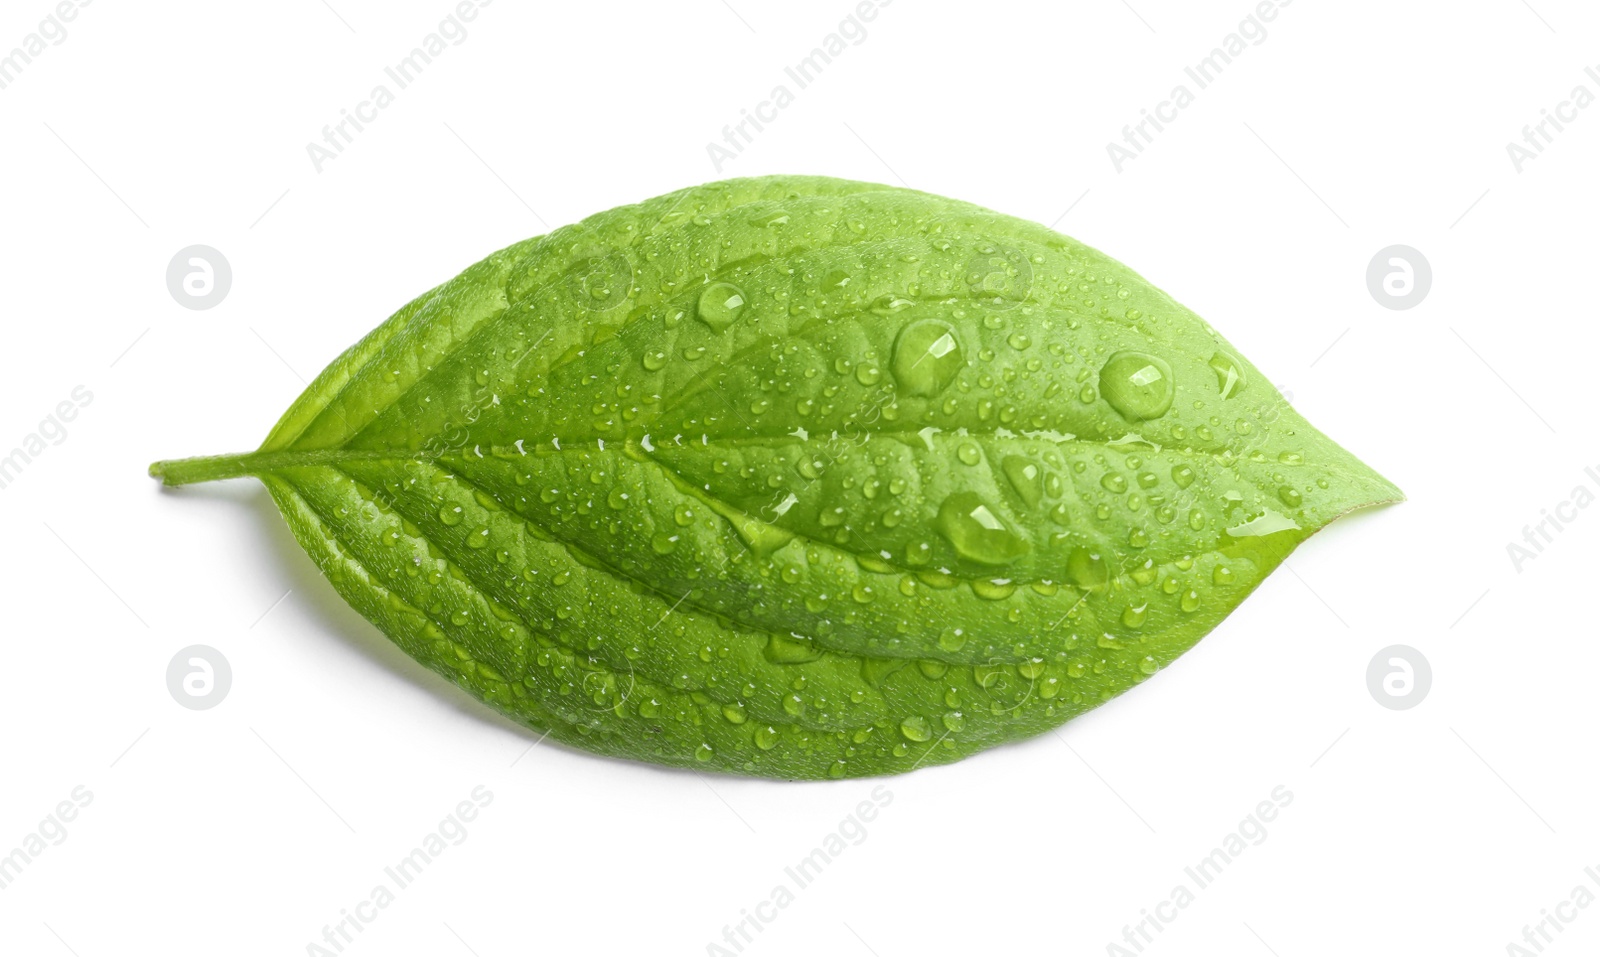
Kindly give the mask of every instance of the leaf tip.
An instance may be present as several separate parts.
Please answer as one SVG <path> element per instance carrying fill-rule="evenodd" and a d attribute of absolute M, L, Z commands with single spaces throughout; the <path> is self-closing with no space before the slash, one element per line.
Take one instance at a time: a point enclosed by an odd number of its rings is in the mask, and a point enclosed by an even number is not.
<path fill-rule="evenodd" d="M 1408 497 L 1396 484 L 1381 474 L 1373 471 L 1376 480 L 1377 490 L 1377 496 L 1371 504 L 1376 505 L 1383 505 L 1396 504 L 1406 501 Z"/>

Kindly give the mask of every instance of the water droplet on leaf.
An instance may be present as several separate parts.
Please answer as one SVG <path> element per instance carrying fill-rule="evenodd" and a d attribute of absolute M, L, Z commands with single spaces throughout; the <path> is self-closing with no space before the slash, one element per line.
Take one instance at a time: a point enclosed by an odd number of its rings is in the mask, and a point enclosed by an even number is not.
<path fill-rule="evenodd" d="M 1158 418 L 1170 409 L 1175 392 L 1171 369 L 1165 361 L 1155 356 L 1138 352 L 1121 352 L 1112 356 L 1102 369 L 1099 384 L 1101 393 L 1114 409 L 1128 419 L 1137 421 Z"/>

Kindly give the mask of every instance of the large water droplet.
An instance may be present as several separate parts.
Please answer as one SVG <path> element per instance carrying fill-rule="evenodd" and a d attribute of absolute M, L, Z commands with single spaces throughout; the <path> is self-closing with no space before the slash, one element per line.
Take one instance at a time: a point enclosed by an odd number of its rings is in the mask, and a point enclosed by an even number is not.
<path fill-rule="evenodd" d="M 1011 531 L 975 493 L 962 492 L 949 496 L 940 507 L 936 521 L 937 528 L 947 538 L 962 557 L 981 564 L 996 565 L 1008 564 L 1028 552 L 1028 543 Z"/>
<path fill-rule="evenodd" d="M 793 636 L 784 636 L 772 632 L 762 652 L 767 660 L 780 664 L 800 664 L 821 658 L 822 650 L 817 648 L 810 639 Z"/>
<path fill-rule="evenodd" d="M 1126 418 L 1133 420 L 1146 420 L 1156 418 L 1166 413 L 1171 406 L 1175 391 L 1171 369 L 1165 361 L 1155 356 L 1138 352 L 1121 352 L 1112 356 L 1101 370 L 1100 391 L 1108 403 Z"/>
<path fill-rule="evenodd" d="M 924 397 L 934 396 L 948 386 L 966 363 L 954 327 L 942 320 L 925 319 L 908 325 L 900 334 L 894 349 L 893 373 L 902 390 L 912 395 Z"/>
<path fill-rule="evenodd" d="M 1036 506 L 1042 498 L 1043 488 L 1043 474 L 1035 463 L 1022 456 L 1013 455 L 1005 458 L 1002 463 L 1002 470 L 1018 494 L 1029 507 Z"/>
<path fill-rule="evenodd" d="M 1209 365 L 1216 373 L 1219 392 L 1224 399 L 1230 398 L 1238 393 L 1247 383 L 1241 363 L 1235 356 L 1223 351 L 1217 351 L 1209 361 Z"/>
<path fill-rule="evenodd" d="M 747 304 L 747 298 L 740 288 L 730 283 L 718 282 L 707 287 L 702 291 L 697 308 L 697 316 L 716 332 L 722 332 L 737 320 Z"/>
<path fill-rule="evenodd" d="M 991 580 L 979 579 L 971 582 L 972 591 L 977 596 L 986 600 L 1003 600 L 1012 596 L 1016 590 L 1016 585 L 1007 579 L 999 579 Z"/>
<path fill-rule="evenodd" d="M 932 738 L 932 727 L 926 718 L 919 716 L 912 716 L 903 720 L 901 724 L 902 734 L 909 740 L 915 742 L 926 742 Z"/>

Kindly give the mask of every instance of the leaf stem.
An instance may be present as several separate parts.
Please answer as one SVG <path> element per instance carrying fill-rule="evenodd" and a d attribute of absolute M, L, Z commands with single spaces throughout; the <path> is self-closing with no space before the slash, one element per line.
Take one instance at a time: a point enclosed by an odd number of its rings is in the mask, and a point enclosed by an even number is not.
<path fill-rule="evenodd" d="M 262 470 L 261 453 L 239 453 L 233 454 L 198 457 L 154 462 L 149 468 L 150 475 L 161 480 L 166 486 L 176 486 L 252 475 Z"/>
<path fill-rule="evenodd" d="M 176 486 L 238 477 L 253 476 L 284 469 L 331 466 L 355 460 L 376 461 L 412 460 L 426 461 L 430 458 L 419 453 L 403 453 L 381 450 L 324 449 L 320 450 L 274 450 L 159 461 L 149 466 L 149 474 L 169 486 Z"/>

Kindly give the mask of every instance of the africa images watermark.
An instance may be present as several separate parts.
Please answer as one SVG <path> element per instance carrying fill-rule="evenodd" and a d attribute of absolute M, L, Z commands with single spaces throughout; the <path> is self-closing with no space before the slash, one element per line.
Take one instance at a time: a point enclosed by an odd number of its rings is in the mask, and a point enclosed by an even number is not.
<path fill-rule="evenodd" d="M 467 824 L 477 819 L 481 810 L 493 802 L 495 794 L 481 783 L 470 792 L 470 800 L 461 800 L 449 814 L 408 853 L 393 864 L 384 868 L 385 881 L 375 885 L 366 898 L 350 908 L 342 909 L 340 920 L 323 928 L 322 942 L 312 941 L 305 946 L 308 957 L 332 957 L 341 953 L 398 898 L 398 893 L 406 889 L 451 846 L 460 846 L 468 837 Z"/>
<path fill-rule="evenodd" d="M 82 384 L 72 389 L 68 399 L 61 401 L 38 425 L 36 430 L 23 437 L 16 447 L 7 452 L 0 448 L 0 491 L 9 488 L 29 465 L 51 447 L 61 445 L 68 437 L 67 423 L 76 419 L 81 409 L 93 402 L 94 395 Z"/>
<path fill-rule="evenodd" d="M 1192 91 L 1188 83 L 1180 83 L 1171 90 L 1168 98 L 1141 112 L 1143 118 L 1136 124 L 1123 126 L 1123 142 L 1109 141 L 1106 147 L 1107 153 L 1117 173 L 1123 172 L 1127 163 L 1137 158 L 1169 124 L 1176 121 L 1181 113 L 1196 101 L 1198 92 L 1208 88 L 1251 46 L 1258 46 L 1266 40 L 1269 34 L 1266 24 L 1276 19 L 1281 8 L 1289 6 L 1293 0 L 1261 0 L 1239 24 L 1236 30 L 1224 37 L 1219 45 L 1195 64 L 1184 68 L 1185 75 L 1196 86 Z"/>
<path fill-rule="evenodd" d="M 1576 884 L 1565 898 L 1552 907 L 1541 910 L 1541 919 L 1533 925 L 1524 925 L 1520 941 L 1509 942 L 1506 947 L 1507 957 L 1536 957 L 1544 952 L 1547 946 L 1556 940 L 1556 935 L 1561 933 L 1597 900 L 1596 892 L 1589 883 L 1600 889 L 1600 867 L 1585 867 L 1584 874 L 1589 884 Z"/>
<path fill-rule="evenodd" d="M 77 818 L 81 810 L 91 804 L 95 795 L 84 786 L 79 784 L 70 792 L 69 799 L 60 801 L 49 815 L 40 822 L 34 830 L 24 836 L 17 846 L 0 859 L 0 891 L 8 889 L 21 875 L 24 869 L 52 846 L 59 846 L 69 837 L 66 825 Z"/>
<path fill-rule="evenodd" d="M 1555 135 L 1565 132 L 1567 125 L 1576 121 L 1583 111 L 1596 102 L 1597 96 L 1587 85 L 1580 83 L 1573 88 L 1567 98 L 1557 103 L 1553 109 L 1541 109 L 1541 118 L 1537 123 L 1525 125 L 1522 130 L 1522 142 L 1513 141 L 1507 142 L 1506 151 L 1517 173 L 1523 172 L 1528 162 L 1538 158 L 1555 139 Z M 1600 88 L 1600 68 L 1589 66 L 1584 69 L 1588 78 Z"/>
<path fill-rule="evenodd" d="M 1198 893 L 1212 886 L 1229 865 L 1236 860 L 1250 847 L 1264 843 L 1268 836 L 1267 824 L 1275 820 L 1281 811 L 1292 803 L 1295 795 L 1283 785 L 1278 785 L 1269 793 L 1270 800 L 1262 800 L 1233 832 L 1226 834 L 1219 845 L 1193 865 L 1183 868 L 1187 882 L 1176 885 L 1165 899 L 1148 909 L 1142 909 L 1140 919 L 1131 925 L 1124 925 L 1122 940 L 1109 942 L 1106 948 L 1107 957 L 1136 957 L 1186 909 L 1198 899 Z"/>
<path fill-rule="evenodd" d="M 787 908 L 797 900 L 799 892 L 813 884 L 830 864 L 836 861 L 849 847 L 862 844 L 868 837 L 867 823 L 875 820 L 881 810 L 892 803 L 894 795 L 886 786 L 879 784 L 870 793 L 871 800 L 861 800 L 851 813 L 808 854 L 793 865 L 784 868 L 785 880 L 776 885 L 765 900 L 759 902 L 751 909 L 741 909 L 741 920 L 723 928 L 722 942 L 710 942 L 705 949 L 709 957 L 736 957 Z"/>
<path fill-rule="evenodd" d="M 1551 508 L 1541 509 L 1541 519 L 1536 523 L 1524 526 L 1522 542 L 1512 541 L 1507 543 L 1506 550 L 1516 572 L 1520 575 L 1527 563 L 1541 556 L 1546 548 L 1554 544 L 1556 536 L 1563 532 L 1591 505 L 1597 500 L 1597 492 L 1600 488 L 1600 467 L 1590 466 L 1585 469 L 1585 477 L 1589 484 L 1576 484 L 1568 497 Z"/>
<path fill-rule="evenodd" d="M 861 0 L 851 13 L 804 58 L 792 66 L 785 66 L 784 72 L 798 90 L 804 90 L 814 82 L 828 66 L 851 46 L 858 46 L 868 38 L 866 23 L 876 19 L 881 10 L 892 4 L 893 0 Z M 708 142 L 706 149 L 716 171 L 721 174 L 725 163 L 738 157 L 770 123 L 776 122 L 781 112 L 795 102 L 796 94 L 786 82 L 774 87 L 768 98 L 757 103 L 753 109 L 741 108 L 742 119 L 736 124 L 723 126 L 723 143 Z"/>
<path fill-rule="evenodd" d="M 30 33 L 14 48 L 0 57 L 0 91 L 14 84 L 23 71 L 52 46 L 59 46 L 67 40 L 69 34 L 66 25 L 76 19 L 80 10 L 90 5 L 93 0 L 60 0 L 38 25 L 35 31 Z"/>
<path fill-rule="evenodd" d="M 451 46 L 460 46 L 468 37 L 467 23 L 477 19 L 481 9 L 490 5 L 494 0 L 461 0 L 437 27 L 423 38 L 420 44 L 393 65 L 384 67 L 385 76 L 395 85 L 392 91 L 387 83 L 380 83 L 371 90 L 367 98 L 348 109 L 341 109 L 341 120 L 324 126 L 322 142 L 308 142 L 305 150 L 319 175 L 327 163 L 339 157 L 361 132 L 378 119 L 379 115 L 396 101 L 396 91 L 403 91 L 416 81 L 427 68 Z"/>

